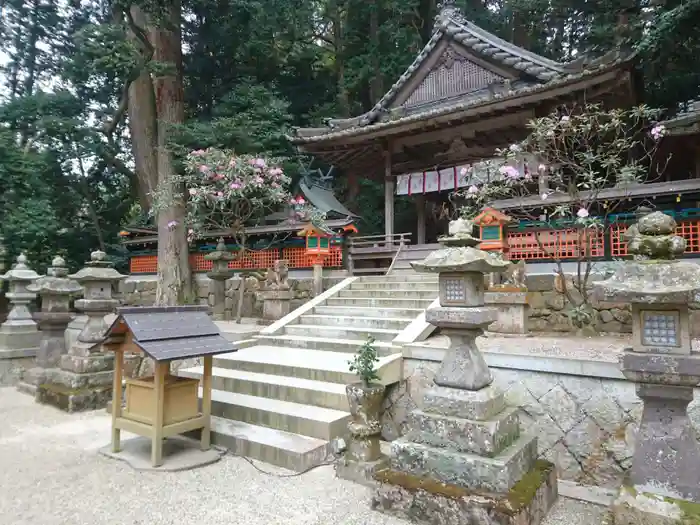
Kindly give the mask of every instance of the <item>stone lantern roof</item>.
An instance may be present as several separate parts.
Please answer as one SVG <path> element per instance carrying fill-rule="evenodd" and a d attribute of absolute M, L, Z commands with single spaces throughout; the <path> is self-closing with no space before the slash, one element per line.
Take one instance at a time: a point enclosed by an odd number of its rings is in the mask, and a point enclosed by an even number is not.
<path fill-rule="evenodd" d="M 36 272 L 27 266 L 27 257 L 22 253 L 17 258 L 16 264 L 8 271 L 4 275 L 0 276 L 0 280 L 10 281 L 8 282 L 17 281 L 33 281 L 41 277 Z"/>
<path fill-rule="evenodd" d="M 58 256 L 52 260 L 52 265 L 47 271 L 47 275 L 39 277 L 36 281 L 27 287 L 30 292 L 39 293 L 64 295 L 72 295 L 82 292 L 82 287 L 74 280 L 67 277 L 68 273 L 68 269 L 65 265 L 65 261 L 62 257 Z"/>
<path fill-rule="evenodd" d="M 417 272 L 430 273 L 457 272 L 475 272 L 479 273 L 502 272 L 508 267 L 510 263 L 473 247 L 479 244 L 480 240 L 472 236 L 473 223 L 464 219 L 459 219 L 450 223 L 449 230 L 449 236 L 440 238 L 439 241 L 444 247 L 429 254 L 424 260 L 410 263 Z"/>
<path fill-rule="evenodd" d="M 675 234 L 676 223 L 673 218 L 660 212 L 654 212 L 640 218 L 637 224 L 637 230 L 630 236 L 628 250 L 638 258 L 623 265 L 607 280 L 596 284 L 595 293 L 604 300 L 648 304 L 671 304 L 694 302 L 696 293 L 700 292 L 700 270 L 697 264 L 675 259 L 684 252 L 686 244 L 685 239 Z"/>
<path fill-rule="evenodd" d="M 128 276 L 121 274 L 112 267 L 112 263 L 106 259 L 106 253 L 102 251 L 98 250 L 91 253 L 91 260 L 85 264 L 86 266 L 68 277 L 82 283 L 92 281 L 107 281 L 124 279 Z"/>

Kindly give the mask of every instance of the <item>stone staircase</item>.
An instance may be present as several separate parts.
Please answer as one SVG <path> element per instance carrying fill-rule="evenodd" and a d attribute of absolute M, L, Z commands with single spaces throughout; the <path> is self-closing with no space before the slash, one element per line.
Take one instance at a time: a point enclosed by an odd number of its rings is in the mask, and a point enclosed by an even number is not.
<path fill-rule="evenodd" d="M 236 352 L 215 357 L 213 365 L 212 418 L 212 439 L 214 443 L 231 449 L 238 454 L 297 471 L 302 471 L 325 460 L 330 450 L 330 440 L 346 435 L 350 415 L 344 385 L 358 380 L 348 369 L 348 362 L 370 334 L 375 338 L 380 360 L 378 365 L 381 382 L 388 385 L 400 381 L 402 374 L 401 349 L 391 341 L 438 297 L 437 277 L 407 271 L 393 275 L 361 277 L 271 334 L 259 334 L 252 343 Z M 201 366 L 178 371 L 180 375 L 198 378 L 202 373 Z"/>

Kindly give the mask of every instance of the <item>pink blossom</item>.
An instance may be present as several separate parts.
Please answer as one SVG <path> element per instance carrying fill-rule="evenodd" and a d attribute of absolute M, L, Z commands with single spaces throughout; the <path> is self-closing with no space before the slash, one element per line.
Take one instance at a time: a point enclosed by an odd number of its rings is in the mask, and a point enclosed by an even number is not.
<path fill-rule="evenodd" d="M 175 220 L 172 220 L 167 223 L 167 226 L 169 230 L 173 230 L 178 224 L 179 223 Z"/>
<path fill-rule="evenodd" d="M 194 156 L 200 156 L 205 154 L 205 151 L 200 149 L 199 149 L 191 152 L 191 155 Z"/>
<path fill-rule="evenodd" d="M 650 133 L 653 139 L 658 141 L 661 138 L 666 134 L 666 129 L 664 125 L 658 124 L 652 128 Z"/>
<path fill-rule="evenodd" d="M 545 172 L 547 169 L 546 165 L 542 163 L 538 165 L 538 171 L 543 172 Z"/>
<path fill-rule="evenodd" d="M 267 165 L 266 164 L 265 160 L 261 158 L 257 158 L 254 162 L 254 165 L 260 168 L 263 168 Z"/>
<path fill-rule="evenodd" d="M 215 174 L 213 178 L 216 180 L 220 180 L 225 178 L 225 175 L 218 173 L 219 174 Z"/>
<path fill-rule="evenodd" d="M 200 165 L 199 167 L 199 171 L 202 173 L 206 173 L 209 171 L 209 167 L 205 165 Z"/>
<path fill-rule="evenodd" d="M 262 185 L 264 183 L 264 179 L 262 177 L 258 176 L 257 178 L 256 176 L 255 182 L 260 185 Z"/>
<path fill-rule="evenodd" d="M 580 208 L 577 212 L 577 216 L 582 219 L 585 218 L 589 217 L 589 211 L 585 208 Z"/>
<path fill-rule="evenodd" d="M 241 188 L 240 184 L 236 182 L 234 182 L 230 184 L 230 188 L 236 190 Z"/>
<path fill-rule="evenodd" d="M 304 198 L 302 197 L 298 197 L 297 202 L 300 205 L 304 205 L 306 202 Z"/>
<path fill-rule="evenodd" d="M 190 195 L 193 196 L 197 195 L 198 191 L 196 188 L 189 188 L 189 190 L 188 190 Z"/>
<path fill-rule="evenodd" d="M 479 192 L 479 188 L 477 186 L 473 185 L 472 185 L 467 189 L 468 193 L 473 194 L 475 194 Z"/>
<path fill-rule="evenodd" d="M 223 192 L 219 191 L 215 194 L 219 197 L 223 197 Z"/>
<path fill-rule="evenodd" d="M 499 168 L 499 172 L 503 175 L 504 175 L 508 178 L 512 179 L 516 179 L 520 177 L 520 172 L 515 168 L 511 166 L 503 166 Z"/>
<path fill-rule="evenodd" d="M 289 204 L 293 206 L 298 204 L 297 200 L 295 198 L 291 198 L 293 199 L 290 199 Z"/>
<path fill-rule="evenodd" d="M 282 175 L 283 171 L 279 167 L 275 167 L 270 170 L 270 175 L 274 177 L 278 177 Z"/>

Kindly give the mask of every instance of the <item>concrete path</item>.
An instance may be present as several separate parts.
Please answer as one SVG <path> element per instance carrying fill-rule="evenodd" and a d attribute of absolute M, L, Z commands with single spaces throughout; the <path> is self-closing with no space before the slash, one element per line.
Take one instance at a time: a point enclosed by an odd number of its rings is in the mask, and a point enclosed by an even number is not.
<path fill-rule="evenodd" d="M 244 459 L 230 456 L 215 464 L 196 470 L 177 473 L 136 472 L 121 462 L 98 455 L 97 450 L 109 441 L 110 418 L 102 411 L 73 415 L 68 415 L 46 406 L 36 405 L 32 399 L 9 388 L 0 388 L 0 525 L 187 525 L 191 524 L 224 525 L 407 525 L 400 521 L 368 510 L 369 489 L 335 478 L 332 466 L 321 467 L 301 476 L 283 478 L 261 473 Z M 544 525 L 599 525 L 604 508 L 561 499 Z M 260 469 L 282 475 L 290 473 L 264 464 L 256 463 Z"/>

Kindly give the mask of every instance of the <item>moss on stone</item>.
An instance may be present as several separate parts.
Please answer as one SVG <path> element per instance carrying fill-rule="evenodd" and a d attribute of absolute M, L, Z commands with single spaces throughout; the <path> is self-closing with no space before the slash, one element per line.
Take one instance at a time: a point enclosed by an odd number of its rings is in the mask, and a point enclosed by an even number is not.
<path fill-rule="evenodd" d="M 525 474 L 510 490 L 507 497 L 511 509 L 515 514 L 531 503 L 540 487 L 545 484 L 547 480 L 554 468 L 554 464 L 541 460 L 537 460 L 530 471 Z"/>
<path fill-rule="evenodd" d="M 667 503 L 672 504 L 677 506 L 681 513 L 681 518 L 677 525 L 700 525 L 700 503 L 697 503 L 686 500 L 677 499 L 669 497 L 660 497 Z M 640 494 L 629 482 L 623 484 L 623 490 L 627 491 L 632 497 L 636 498 Z M 653 499 L 657 499 L 661 496 L 652 493 L 644 492 L 642 496 Z"/>
<path fill-rule="evenodd" d="M 486 491 L 472 490 L 450 484 L 389 469 L 379 470 L 373 477 L 379 482 L 399 486 L 411 492 L 422 490 L 434 495 L 455 499 L 467 498 L 471 496 L 479 496 L 484 499 L 483 506 L 494 508 L 503 513 L 511 516 L 519 513 L 534 500 L 538 490 L 546 483 L 554 468 L 554 464 L 539 459 L 528 472 L 505 495 L 495 495 Z"/>

